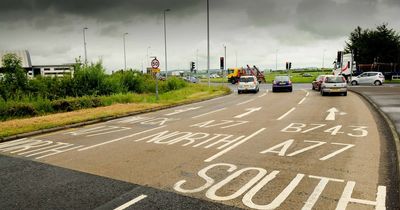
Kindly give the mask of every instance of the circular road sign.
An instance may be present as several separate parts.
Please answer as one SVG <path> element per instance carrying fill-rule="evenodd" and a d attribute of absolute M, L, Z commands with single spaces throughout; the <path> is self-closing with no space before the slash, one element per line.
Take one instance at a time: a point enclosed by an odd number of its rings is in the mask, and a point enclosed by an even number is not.
<path fill-rule="evenodd" d="M 151 62 L 151 64 L 152 68 L 157 69 L 159 67 L 160 63 L 157 59 L 153 59 Z"/>

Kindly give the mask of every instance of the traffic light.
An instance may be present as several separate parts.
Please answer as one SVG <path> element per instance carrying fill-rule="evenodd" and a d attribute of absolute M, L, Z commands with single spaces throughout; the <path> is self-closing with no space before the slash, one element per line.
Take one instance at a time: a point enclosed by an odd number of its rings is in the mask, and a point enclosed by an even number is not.
<path fill-rule="evenodd" d="M 195 62 L 191 62 L 191 66 L 190 70 L 192 73 L 195 69 Z"/>
<path fill-rule="evenodd" d="M 289 62 L 289 71 L 291 68 L 291 62 Z"/>
<path fill-rule="evenodd" d="M 220 57 L 220 69 L 223 70 L 224 68 L 224 57 Z"/>
<path fill-rule="evenodd" d="M 340 63 L 342 62 L 343 52 L 342 51 L 338 51 L 337 56 L 337 63 L 341 64 Z"/>
<path fill-rule="evenodd" d="M 289 68 L 289 62 L 286 62 L 286 70 L 290 69 Z"/>

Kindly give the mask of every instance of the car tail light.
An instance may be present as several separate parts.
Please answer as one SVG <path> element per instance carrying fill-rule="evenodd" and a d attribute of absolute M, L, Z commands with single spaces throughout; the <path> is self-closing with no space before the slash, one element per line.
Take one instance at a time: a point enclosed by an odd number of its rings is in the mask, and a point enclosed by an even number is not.
<path fill-rule="evenodd" d="M 379 75 L 379 78 L 384 78 L 384 76 L 383 75 Z"/>

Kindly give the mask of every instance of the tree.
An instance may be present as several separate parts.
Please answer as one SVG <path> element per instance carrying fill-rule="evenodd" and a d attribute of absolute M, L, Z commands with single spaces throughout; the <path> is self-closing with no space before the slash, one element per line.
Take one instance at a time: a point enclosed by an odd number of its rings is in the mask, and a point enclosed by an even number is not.
<path fill-rule="evenodd" d="M 367 29 L 363 30 L 360 26 L 356 27 L 354 31 L 350 35 L 349 39 L 346 43 L 345 51 L 349 52 L 353 51 L 356 61 L 361 64 L 371 64 L 375 62 L 384 63 L 400 63 L 400 36 L 395 30 L 387 28 L 389 24 L 385 23 L 380 25 L 374 30 Z"/>
<path fill-rule="evenodd" d="M 21 59 L 15 54 L 9 53 L 10 54 L 5 54 L 2 59 L 3 68 L 5 73 L 4 80 L 2 81 L 2 85 L 4 89 L 1 93 L 1 97 L 2 96 L 4 100 L 7 100 L 14 97 L 15 98 L 21 96 L 23 93 L 27 88 L 28 81 L 26 72 L 21 65 L 22 63 Z"/>

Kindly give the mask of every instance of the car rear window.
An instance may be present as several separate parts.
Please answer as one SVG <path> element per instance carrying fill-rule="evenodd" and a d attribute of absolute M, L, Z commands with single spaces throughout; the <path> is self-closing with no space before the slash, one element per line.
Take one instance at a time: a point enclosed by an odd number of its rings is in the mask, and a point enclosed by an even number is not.
<path fill-rule="evenodd" d="M 289 81 L 289 77 L 287 76 L 276 76 L 275 79 L 275 81 Z"/>
<path fill-rule="evenodd" d="M 254 78 L 252 77 L 241 77 L 240 80 L 240 82 L 253 82 L 254 80 Z"/>
<path fill-rule="evenodd" d="M 326 77 L 325 82 L 328 83 L 342 83 L 344 82 L 344 78 L 342 77 Z"/>

